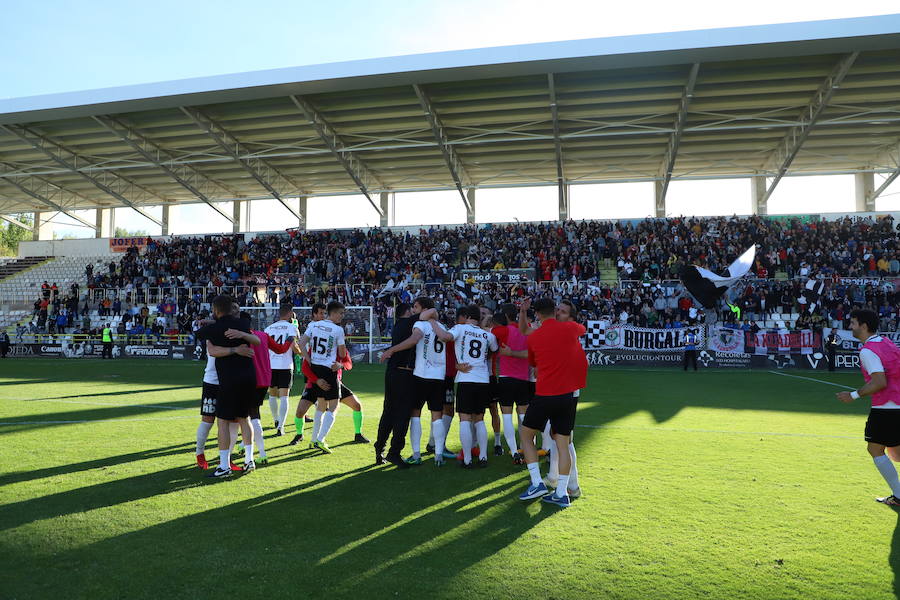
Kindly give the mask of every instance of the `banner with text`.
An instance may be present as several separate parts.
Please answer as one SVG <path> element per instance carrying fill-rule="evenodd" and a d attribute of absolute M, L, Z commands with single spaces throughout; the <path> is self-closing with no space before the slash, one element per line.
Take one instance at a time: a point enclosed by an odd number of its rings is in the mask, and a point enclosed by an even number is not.
<path fill-rule="evenodd" d="M 109 241 L 110 251 L 115 252 L 122 253 L 133 247 L 137 248 L 140 253 L 146 248 L 148 237 L 133 237 L 131 238 L 110 238 Z"/>
<path fill-rule="evenodd" d="M 761 331 L 755 333 L 749 331 L 745 332 L 745 352 L 758 355 L 777 354 L 811 354 L 822 349 L 822 333 L 806 329 L 791 331 L 786 330 L 778 331 Z"/>
<path fill-rule="evenodd" d="M 523 283 L 535 280 L 535 269 L 524 268 L 522 269 L 508 269 L 484 271 L 473 269 L 462 269 L 460 272 L 462 281 L 474 280 L 475 284 L 484 283 L 499 283 L 503 284 L 514 283 Z"/>
<path fill-rule="evenodd" d="M 609 349 L 632 350 L 655 352 L 683 352 L 687 343 L 687 335 L 693 332 L 696 336 L 695 346 L 700 349 L 704 342 L 704 330 L 701 326 L 663 329 L 642 328 L 628 325 L 610 327 L 606 321 L 588 321 L 584 345 L 586 349 Z"/>

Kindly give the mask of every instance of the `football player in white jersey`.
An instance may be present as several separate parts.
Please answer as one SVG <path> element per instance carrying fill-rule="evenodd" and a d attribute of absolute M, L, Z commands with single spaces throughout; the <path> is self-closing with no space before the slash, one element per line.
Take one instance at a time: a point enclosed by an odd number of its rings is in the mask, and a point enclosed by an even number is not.
<path fill-rule="evenodd" d="M 326 441 L 326 437 L 334 423 L 334 412 L 339 402 L 342 387 L 337 377 L 337 371 L 342 368 L 338 358 L 343 359 L 347 354 L 344 331 L 340 324 L 343 319 L 345 308 L 341 302 L 332 301 L 326 307 L 327 319 L 310 323 L 298 342 L 301 355 L 309 361 L 311 368 L 318 378 L 324 379 L 329 387 L 328 391 L 315 386 L 309 390 L 315 399 L 325 401 L 326 405 L 320 428 L 313 446 L 328 454 L 332 452 Z"/>
<path fill-rule="evenodd" d="M 292 353 L 278 354 L 268 349 L 272 378 L 269 390 L 269 402 L 275 423 L 277 437 L 284 435 L 285 423 L 289 409 L 289 396 L 293 378 L 293 362 Z M 288 304 L 282 304 L 279 311 L 279 320 L 265 328 L 264 332 L 281 345 L 290 337 L 296 340 L 300 336 L 297 327 L 291 322 L 294 318 L 293 307 Z"/>
<path fill-rule="evenodd" d="M 409 432 L 412 455 L 406 461 L 409 465 L 422 465 L 421 454 L 421 409 L 426 403 L 431 413 L 431 432 L 435 442 L 435 466 L 442 466 L 445 455 L 446 432 L 443 416 L 446 399 L 446 343 L 438 338 L 431 323 L 438 316 L 433 301 L 430 297 L 418 297 L 413 304 L 413 314 L 419 314 L 419 319 L 413 326 L 412 334 L 405 340 L 384 352 L 389 356 L 395 352 L 416 347 L 416 357 L 413 375 L 415 394 L 415 398 L 411 412 Z M 449 452 L 449 458 L 455 456 Z"/>
<path fill-rule="evenodd" d="M 480 450 L 479 466 L 483 467 L 487 466 L 487 431 L 484 422 L 484 413 L 490 402 L 490 393 L 489 389 L 491 353 L 498 350 L 496 336 L 478 326 L 481 316 L 479 306 L 472 305 L 457 310 L 457 324 L 447 332 L 436 320 L 430 321 L 439 339 L 443 341 L 454 340 L 458 372 L 456 376 L 457 390 L 457 405 L 456 410 L 460 418 L 460 439 L 463 451 L 462 468 L 471 468 L 473 465 L 471 456 L 473 444 L 471 423 L 475 423 L 475 432 Z"/>

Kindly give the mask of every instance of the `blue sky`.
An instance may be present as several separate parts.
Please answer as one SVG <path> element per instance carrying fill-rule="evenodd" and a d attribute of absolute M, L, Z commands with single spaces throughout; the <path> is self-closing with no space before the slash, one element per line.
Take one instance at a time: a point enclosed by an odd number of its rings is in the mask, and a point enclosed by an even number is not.
<path fill-rule="evenodd" d="M 0 97 L 17 97 L 337 61 L 457 49 L 609 36 L 897 13 L 898 3 L 879 0 L 857 2 L 758 0 L 751 5 L 718 1 L 646 2 L 609 3 L 596 1 L 470 0 L 437 1 L 407 0 L 345 0 L 341 2 L 196 0 L 137 2 L 125 0 L 3 2 L 4 33 L 0 42 Z M 261 203 L 253 208 L 253 229 L 276 229 L 284 216 L 283 209 Z M 402 210 L 423 204 L 406 200 L 398 204 L 398 219 L 405 222 L 456 219 L 455 211 L 437 215 Z M 149 222 L 130 211 L 120 210 L 116 222 L 128 227 L 148 228 Z M 505 194 L 497 192 L 484 209 L 484 221 L 504 212 Z M 556 202 L 554 189 L 535 190 L 535 216 L 547 212 L 538 204 Z M 181 209 L 183 220 L 205 221 L 205 207 Z M 735 184 L 723 184 L 721 189 L 711 186 L 699 195 L 714 198 Z M 322 218 L 320 225 L 327 228 L 335 224 Z M 606 216 L 593 209 L 584 216 Z M 643 198 L 638 186 L 629 192 Z M 359 199 L 344 199 L 348 208 Z"/>

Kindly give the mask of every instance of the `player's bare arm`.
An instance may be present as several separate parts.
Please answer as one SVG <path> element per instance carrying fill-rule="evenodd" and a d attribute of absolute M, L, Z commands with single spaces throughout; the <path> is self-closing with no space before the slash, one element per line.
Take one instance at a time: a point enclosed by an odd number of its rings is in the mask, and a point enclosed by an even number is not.
<path fill-rule="evenodd" d="M 245 332 L 235 329 L 229 329 L 225 331 L 225 337 L 229 339 L 240 339 L 251 345 L 256 346 L 260 345 L 261 341 L 257 336 L 251 333 Z"/>
<path fill-rule="evenodd" d="M 884 389 L 887 385 L 886 377 L 884 372 L 871 373 L 871 380 L 856 391 L 859 397 L 866 396 L 876 393 Z M 847 403 L 851 402 L 855 399 L 849 391 L 837 392 L 836 396 L 839 401 Z"/>

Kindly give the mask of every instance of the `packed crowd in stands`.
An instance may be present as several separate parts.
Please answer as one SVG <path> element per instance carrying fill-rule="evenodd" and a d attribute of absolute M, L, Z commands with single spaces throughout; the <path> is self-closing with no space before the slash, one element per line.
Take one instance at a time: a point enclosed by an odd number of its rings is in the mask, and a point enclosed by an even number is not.
<path fill-rule="evenodd" d="M 35 330 L 69 332 L 87 330 L 91 324 L 78 318 L 95 309 L 103 316 L 122 316 L 118 332 L 146 334 L 191 333 L 193 321 L 202 316 L 205 300 L 219 292 L 232 293 L 244 307 L 287 302 L 299 307 L 334 298 L 348 305 L 375 305 L 381 334 L 390 330 L 393 303 L 405 292 L 382 293 L 402 284 L 412 296 L 424 289 L 446 309 L 476 299 L 490 308 L 524 295 L 549 294 L 574 301 L 585 319 L 604 319 L 647 327 L 672 327 L 704 318 L 677 282 L 681 267 L 694 263 L 719 273 L 750 245 L 757 244 L 757 258 L 751 277 L 733 290 L 728 300 L 742 311 L 741 319 L 750 322 L 785 313 L 801 313 L 800 326 L 846 324 L 851 307 L 868 307 L 881 314 L 885 330 L 898 328 L 898 295 L 888 278 L 900 276 L 900 248 L 893 219 L 847 218 L 836 221 L 756 217 L 675 218 L 628 221 L 590 221 L 421 228 L 417 233 L 386 230 L 318 231 L 260 235 L 246 242 L 242 234 L 173 238 L 169 241 L 148 239 L 144 253 L 130 247 L 120 260 L 86 267 L 84 282 L 72 283 L 65 292 L 47 284 L 35 304 Z M 502 274 L 511 269 L 528 269 L 531 281 L 523 284 L 497 283 L 477 284 L 465 273 L 465 269 Z M 813 312 L 805 310 L 802 288 L 807 277 L 826 280 L 826 293 Z M 618 277 L 618 283 L 600 281 L 604 270 Z M 734 319 L 738 313 L 725 309 L 723 319 Z M 840 278 L 866 279 L 870 282 L 849 282 Z M 463 295 L 457 282 L 466 283 Z M 788 280 L 773 279 L 779 273 Z"/>

